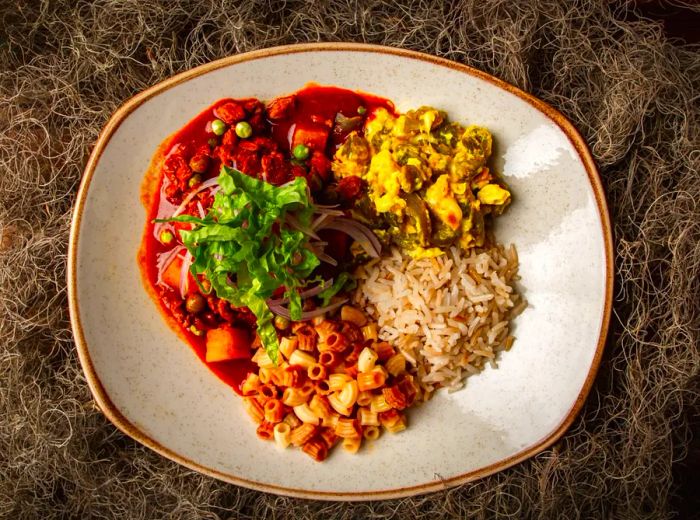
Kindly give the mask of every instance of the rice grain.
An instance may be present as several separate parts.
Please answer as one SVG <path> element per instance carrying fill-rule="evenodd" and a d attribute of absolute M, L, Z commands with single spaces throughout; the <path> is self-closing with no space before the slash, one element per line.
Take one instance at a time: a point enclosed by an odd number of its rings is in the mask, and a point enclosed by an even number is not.
<path fill-rule="evenodd" d="M 528 305 L 515 290 L 514 283 L 517 279 L 518 260 L 515 248 L 498 245 L 489 249 L 471 250 L 467 254 L 452 246 L 443 256 L 426 259 L 414 259 L 395 248 L 386 257 L 359 268 L 356 274 L 359 285 L 354 298 L 379 325 L 379 337 L 383 340 L 393 342 L 413 367 L 425 401 L 437 387 L 447 387 L 450 392 L 462 387 L 467 376 L 478 373 L 487 363 L 495 367 L 497 353 L 512 346 L 514 339 L 510 332 L 510 320 Z"/>

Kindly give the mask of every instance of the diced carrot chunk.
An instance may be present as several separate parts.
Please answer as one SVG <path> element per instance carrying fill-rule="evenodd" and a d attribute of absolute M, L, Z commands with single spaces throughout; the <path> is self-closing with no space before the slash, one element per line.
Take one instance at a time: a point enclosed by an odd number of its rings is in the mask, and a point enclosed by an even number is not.
<path fill-rule="evenodd" d="M 180 278 L 182 266 L 182 260 L 180 257 L 176 257 L 165 270 L 162 275 L 162 279 L 165 284 L 172 288 L 176 290 L 180 287 Z"/>
<path fill-rule="evenodd" d="M 328 138 L 329 130 L 326 128 L 303 123 L 298 123 L 295 128 L 292 140 L 292 149 L 299 144 L 303 144 L 314 150 L 321 152 L 325 151 L 326 143 Z"/>
<path fill-rule="evenodd" d="M 208 330 L 206 336 L 206 354 L 205 358 L 207 362 L 215 362 L 236 359 L 250 359 L 250 347 L 251 343 L 246 330 L 225 325 L 220 328 Z"/>

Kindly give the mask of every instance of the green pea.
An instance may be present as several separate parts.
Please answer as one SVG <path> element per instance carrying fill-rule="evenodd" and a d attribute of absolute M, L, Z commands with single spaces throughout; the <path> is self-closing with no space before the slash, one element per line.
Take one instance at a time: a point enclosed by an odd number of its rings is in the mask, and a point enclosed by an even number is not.
<path fill-rule="evenodd" d="M 289 320 L 281 316 L 277 315 L 274 319 L 274 325 L 277 329 L 284 330 L 288 328 L 290 324 Z"/>
<path fill-rule="evenodd" d="M 203 154 L 196 154 L 190 159 L 189 164 L 190 168 L 196 173 L 200 174 L 206 172 L 209 165 L 210 160 L 208 156 Z"/>
<path fill-rule="evenodd" d="M 202 295 L 196 293 L 187 297 L 185 305 L 187 311 L 194 314 L 201 312 L 206 306 L 206 301 Z"/>
<path fill-rule="evenodd" d="M 292 151 L 292 155 L 297 159 L 302 161 L 308 158 L 310 154 L 310 150 L 309 147 L 303 144 L 297 144 Z"/>
<path fill-rule="evenodd" d="M 189 187 L 192 188 L 196 186 L 202 182 L 202 178 L 199 174 L 195 174 L 189 179 L 188 184 Z"/>
<path fill-rule="evenodd" d="M 160 233 L 160 242 L 167 245 L 171 243 L 174 239 L 174 237 L 173 233 L 167 230 L 165 230 Z"/>
<path fill-rule="evenodd" d="M 363 115 L 366 114 L 367 110 L 366 107 L 362 106 L 360 106 L 357 108 L 357 112 L 359 115 Z"/>
<path fill-rule="evenodd" d="M 253 131 L 251 125 L 245 121 L 241 121 L 236 124 L 235 131 L 237 136 L 243 139 L 251 137 Z"/>
<path fill-rule="evenodd" d="M 224 134 L 226 130 L 226 124 L 222 121 L 218 119 L 214 119 L 216 120 L 212 121 L 211 126 L 212 131 L 215 135 L 220 136 Z"/>

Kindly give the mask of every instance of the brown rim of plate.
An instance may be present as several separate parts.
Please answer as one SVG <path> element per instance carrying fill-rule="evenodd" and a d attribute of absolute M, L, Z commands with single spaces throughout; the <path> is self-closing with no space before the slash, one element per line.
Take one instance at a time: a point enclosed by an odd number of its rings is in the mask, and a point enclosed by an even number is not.
<path fill-rule="evenodd" d="M 315 43 L 282 46 L 254 51 L 228 57 L 206 64 L 176 75 L 153 86 L 129 99 L 115 112 L 102 130 L 87 163 L 77 196 L 70 230 L 67 273 L 67 278 L 70 318 L 80 361 L 90 389 L 98 406 L 110 421 L 121 431 L 160 454 L 189 468 L 224 481 L 262 491 L 309 499 L 361 501 L 404 497 L 442 490 L 501 471 L 531 457 L 555 443 L 566 431 L 580 411 L 591 388 L 599 367 L 606 339 L 611 312 L 613 284 L 613 266 L 612 231 L 602 182 L 586 143 L 571 123 L 556 109 L 518 88 L 477 69 L 445 59 L 413 51 L 376 45 L 349 43 Z M 553 431 L 537 443 L 501 461 L 479 469 L 449 478 L 412 486 L 377 491 L 343 492 L 311 491 L 274 485 L 250 480 L 203 466 L 163 446 L 143 432 L 120 412 L 108 396 L 93 366 L 82 328 L 77 297 L 76 270 L 78 239 L 83 209 L 92 177 L 102 153 L 111 137 L 126 117 L 145 101 L 170 88 L 190 79 L 233 64 L 279 55 L 319 51 L 346 51 L 380 53 L 418 60 L 449 68 L 484 80 L 519 97 L 544 114 L 559 126 L 575 148 L 585 168 L 594 193 L 601 222 L 605 246 L 605 300 L 599 337 L 594 358 L 583 386 L 568 414 Z"/>

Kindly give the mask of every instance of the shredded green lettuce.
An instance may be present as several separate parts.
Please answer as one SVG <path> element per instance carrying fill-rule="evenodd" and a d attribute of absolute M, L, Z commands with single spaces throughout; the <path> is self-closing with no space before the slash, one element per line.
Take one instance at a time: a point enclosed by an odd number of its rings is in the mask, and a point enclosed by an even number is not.
<path fill-rule="evenodd" d="M 357 284 L 355 280 L 346 272 L 341 272 L 330 287 L 327 287 L 316 296 L 322 300 L 321 307 L 329 306 L 331 298 L 343 290 L 351 290 L 355 288 Z"/>
<path fill-rule="evenodd" d="M 236 307 L 248 307 L 257 318 L 257 332 L 263 346 L 273 362 L 277 363 L 279 342 L 273 323 L 273 315 L 266 302 L 279 287 L 285 286 L 284 297 L 289 299 L 289 309 L 292 320 L 300 320 L 302 311 L 302 303 L 297 289 L 306 285 L 307 278 L 321 261 L 306 247 L 307 236 L 287 224 L 286 217 L 291 214 L 305 227 L 310 227 L 313 211 L 306 180 L 300 177 L 282 186 L 275 186 L 248 176 L 238 170 L 223 166 L 218 179 L 221 190 L 217 192 L 212 206 L 204 218 L 185 215 L 163 220 L 193 223 L 193 229 L 180 231 L 183 243 L 194 259 L 190 271 L 199 284 L 198 275 L 203 274 L 209 281 L 217 296 L 226 300 Z"/>

